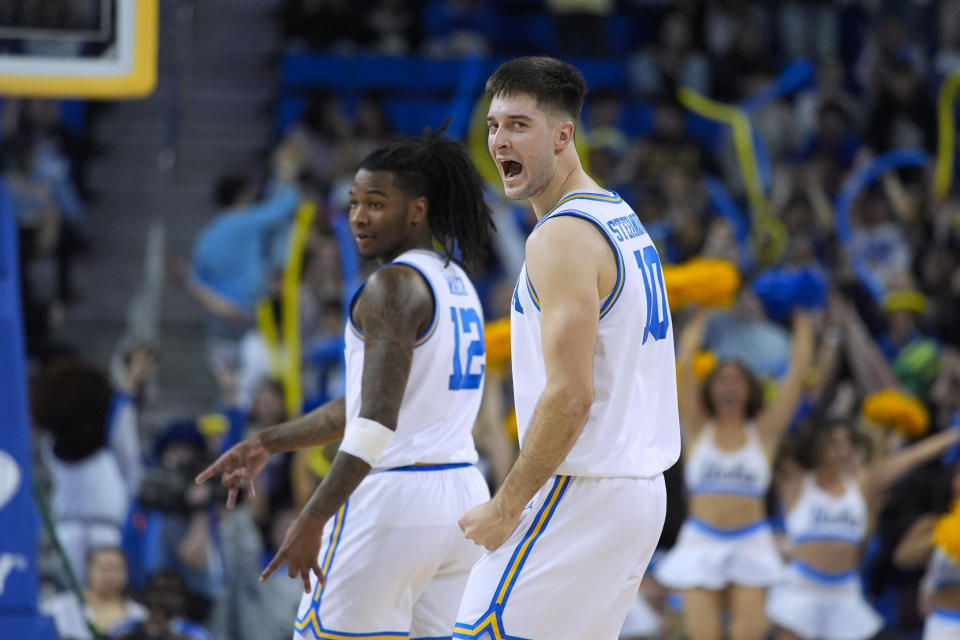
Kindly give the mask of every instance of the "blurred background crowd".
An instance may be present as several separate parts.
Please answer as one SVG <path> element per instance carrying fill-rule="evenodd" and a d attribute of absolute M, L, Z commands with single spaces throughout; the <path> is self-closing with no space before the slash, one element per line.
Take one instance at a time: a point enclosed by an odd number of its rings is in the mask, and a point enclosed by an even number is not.
<path fill-rule="evenodd" d="M 954 105 L 938 110 L 942 90 L 960 66 L 960 3 L 956 0 L 717 0 L 430 0 L 296 0 L 223 6 L 239 15 L 232 28 L 196 0 L 162 5 L 162 28 L 177 34 L 161 42 L 161 89 L 144 112 L 131 105 L 2 99 L 3 203 L 17 218 L 39 493 L 57 536 L 44 536 L 42 603 L 66 638 L 93 638 L 88 622 L 111 638 L 289 639 L 300 584 L 281 575 L 260 586 L 256 578 L 333 458 L 329 449 L 276 457 L 259 480 L 257 498 L 227 512 L 218 486 L 193 486 L 194 473 L 239 438 L 317 406 L 343 392 L 343 303 L 373 266 L 357 258 L 345 218 L 346 195 L 358 160 L 383 142 L 452 120 L 450 134 L 464 139 L 486 177 L 498 228 L 486 269 L 473 275 L 487 312 L 488 377 L 476 437 L 491 488 L 503 478 L 517 451 L 505 323 L 533 212 L 524 203 L 505 201 L 486 157 L 485 129 L 475 124 L 483 81 L 498 61 L 513 55 L 551 54 L 578 64 L 591 87 L 576 142 L 592 176 L 631 203 L 664 259 L 679 351 L 679 384 L 688 456 L 703 420 L 720 422 L 726 411 L 749 418 L 764 406 L 779 417 L 776 436 L 766 435 L 775 462 L 762 504 L 786 563 L 792 553 L 781 492 L 803 468 L 821 471 L 833 462 L 808 434 L 834 433 L 851 447 L 843 472 L 885 468 L 884 483 L 868 500 L 869 527 L 850 558 L 865 596 L 882 619 L 880 637 L 917 639 L 932 598 L 923 585 L 935 524 L 958 495 L 957 454 L 946 435 L 918 455 L 916 446 L 960 427 L 960 190 L 955 185 Z M 647 576 L 622 638 L 684 638 L 684 595 L 657 580 L 657 567 Z M 672 548 L 690 507 L 702 519 L 712 508 L 687 494 L 682 460 L 667 476 L 670 500 L 662 550 Z M 730 126 L 697 96 L 740 108 L 748 128 L 743 136 Z M 206 102 L 210 117 L 190 130 L 189 101 Z M 255 96 L 251 121 L 234 114 L 239 97 Z M 242 49 L 261 56 L 252 68 L 227 56 Z M 149 154 L 149 176 L 135 164 Z"/>

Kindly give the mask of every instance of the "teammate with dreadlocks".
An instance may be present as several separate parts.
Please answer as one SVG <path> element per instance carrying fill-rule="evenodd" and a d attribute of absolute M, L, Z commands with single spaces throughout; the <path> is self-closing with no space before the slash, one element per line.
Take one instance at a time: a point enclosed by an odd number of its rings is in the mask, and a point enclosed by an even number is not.
<path fill-rule="evenodd" d="M 305 591 L 295 625 L 297 638 L 384 637 L 449 637 L 466 578 L 480 551 L 460 534 L 455 521 L 463 511 L 490 498 L 483 478 L 473 464 L 478 460 L 471 434 L 480 404 L 485 363 L 481 302 L 465 273 L 451 258 L 456 249 L 468 265 L 481 259 L 492 224 L 480 179 L 462 145 L 436 133 L 396 142 L 374 151 L 361 162 L 350 193 L 349 219 L 360 254 L 382 264 L 351 300 L 346 339 L 347 393 L 303 417 L 263 430 L 230 449 L 196 479 L 202 482 L 222 472 L 222 482 L 230 488 L 227 506 L 231 508 L 241 487 L 253 494 L 252 481 L 271 454 L 343 440 L 330 470 L 289 531 L 279 551 L 260 578 L 264 580 L 286 562 L 290 578 L 301 578 Z M 445 249 L 434 251 L 434 239 Z"/>

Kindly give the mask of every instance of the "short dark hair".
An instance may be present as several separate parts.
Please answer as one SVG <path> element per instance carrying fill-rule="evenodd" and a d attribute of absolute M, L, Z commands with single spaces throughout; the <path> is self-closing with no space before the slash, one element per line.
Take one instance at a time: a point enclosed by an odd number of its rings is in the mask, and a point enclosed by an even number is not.
<path fill-rule="evenodd" d="M 487 81 L 485 91 L 487 98 L 525 93 L 534 97 L 539 107 L 562 112 L 574 121 L 579 119 L 588 88 L 584 77 L 576 67 L 561 60 L 544 56 L 529 56 L 515 59 L 500 65 Z"/>
<path fill-rule="evenodd" d="M 715 417 L 716 409 L 710 391 L 714 381 L 723 367 L 734 365 L 747 380 L 749 392 L 745 412 L 746 418 L 753 420 L 763 408 L 764 400 L 764 395 L 762 386 L 757 378 L 748 366 L 738 359 L 725 359 L 717 365 L 706 379 L 701 389 L 701 403 L 711 417 Z"/>

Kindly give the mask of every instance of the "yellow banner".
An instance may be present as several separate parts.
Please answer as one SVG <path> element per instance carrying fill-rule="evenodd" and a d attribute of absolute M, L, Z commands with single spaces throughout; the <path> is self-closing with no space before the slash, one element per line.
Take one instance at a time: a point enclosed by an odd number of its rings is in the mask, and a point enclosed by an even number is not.
<path fill-rule="evenodd" d="M 938 99 L 938 145 L 933 186 L 933 195 L 938 199 L 945 198 L 950 191 L 954 168 L 954 159 L 956 151 L 956 123 L 954 114 L 958 91 L 960 87 L 960 70 L 951 73 L 942 84 Z"/>

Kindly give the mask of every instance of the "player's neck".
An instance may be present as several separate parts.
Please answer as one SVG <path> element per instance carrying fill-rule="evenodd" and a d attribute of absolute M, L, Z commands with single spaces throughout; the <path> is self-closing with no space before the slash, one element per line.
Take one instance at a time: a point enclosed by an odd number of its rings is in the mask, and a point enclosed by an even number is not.
<path fill-rule="evenodd" d="M 425 250 L 433 250 L 433 236 L 428 232 L 426 235 L 422 234 L 412 236 L 395 248 L 379 257 L 379 264 L 382 265 L 389 263 L 408 251 L 416 249 Z"/>
<path fill-rule="evenodd" d="M 581 191 L 590 191 L 595 192 L 602 189 L 583 169 L 578 158 L 574 153 L 573 158 L 567 158 L 565 162 L 561 160 L 553 177 L 546 187 L 529 199 L 538 220 L 542 218 L 553 209 L 563 196 L 569 193 Z"/>

